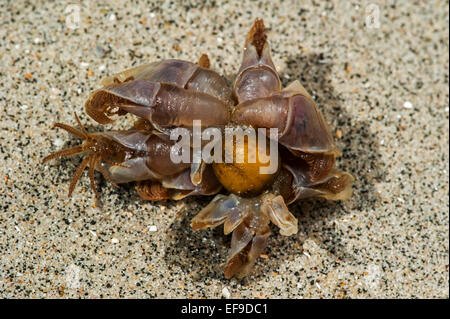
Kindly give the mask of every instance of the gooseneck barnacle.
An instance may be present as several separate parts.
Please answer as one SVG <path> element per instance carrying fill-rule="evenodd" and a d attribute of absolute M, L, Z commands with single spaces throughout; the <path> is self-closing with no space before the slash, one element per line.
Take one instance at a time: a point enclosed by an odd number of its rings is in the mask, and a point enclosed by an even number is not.
<path fill-rule="evenodd" d="M 214 199 L 193 218 L 191 225 L 194 231 L 223 225 L 224 233 L 232 236 L 231 247 L 224 271 L 226 278 L 247 276 L 267 244 L 271 231 L 270 224 L 278 228 L 281 235 L 288 236 L 298 233 L 297 218 L 289 211 L 288 206 L 298 200 L 311 197 L 319 197 L 331 200 L 344 200 L 351 196 L 352 176 L 335 168 L 336 157 L 340 155 L 329 128 L 316 103 L 298 80 L 283 88 L 270 54 L 270 48 L 263 21 L 257 18 L 245 40 L 243 58 L 232 89 L 223 77 L 211 69 L 207 55 L 202 55 L 197 63 L 171 59 L 147 64 L 129 69 L 104 79 L 101 88 L 92 93 L 85 104 L 86 113 L 99 124 L 107 124 L 128 113 L 138 117 L 131 129 L 91 133 L 87 133 L 76 116 L 80 129 L 59 122 L 54 125 L 82 139 L 81 145 L 58 151 L 44 158 L 44 162 L 56 158 L 83 154 L 84 158 L 74 174 L 68 190 L 70 197 L 84 169 L 88 166 L 88 175 L 96 196 L 99 195 L 94 182 L 94 174 L 97 170 L 113 185 L 134 182 L 141 199 L 154 201 L 170 199 L 177 200 L 194 195 L 215 195 Z M 172 133 L 176 130 L 186 132 L 187 140 L 172 139 Z M 228 144 L 226 139 L 229 128 L 238 131 Z M 202 149 L 209 150 L 213 160 L 204 159 Z M 258 139 L 252 139 L 247 130 L 258 131 Z M 276 154 L 271 154 L 275 145 Z M 196 126 L 200 121 L 202 128 Z"/>

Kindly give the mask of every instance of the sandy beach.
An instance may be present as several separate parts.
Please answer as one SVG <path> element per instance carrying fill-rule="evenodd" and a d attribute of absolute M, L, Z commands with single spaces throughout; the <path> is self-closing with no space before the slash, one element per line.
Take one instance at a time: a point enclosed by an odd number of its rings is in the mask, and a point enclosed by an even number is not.
<path fill-rule="evenodd" d="M 259 1 L 237 1 L 192 2 L 64 1 L 1 1 L 0 10 L 0 298 L 449 298 L 449 1 L 363 1 L 355 3 L 346 1 Z M 113 124 L 101 126 L 88 117 L 84 110 L 84 104 L 90 93 L 99 87 L 102 78 L 140 64 L 172 58 L 196 62 L 203 52 L 209 55 L 211 67 L 231 81 L 239 68 L 246 34 L 256 17 L 263 18 L 267 28 L 273 60 L 285 86 L 297 78 L 313 96 L 330 127 L 343 156 L 338 158 L 337 167 L 354 175 L 353 196 L 347 201 L 304 200 L 289 207 L 299 221 L 299 233 L 289 237 L 282 236 L 275 227 L 263 256 L 257 262 L 251 275 L 242 280 L 225 278 L 223 274 L 230 238 L 223 235 L 222 228 L 193 232 L 189 222 L 213 197 L 206 197 L 154 203 L 141 200 L 131 184 L 116 189 L 97 173 L 96 178 L 101 196 L 96 208 L 87 173 L 83 175 L 71 198 L 67 197 L 70 180 L 82 156 L 41 163 L 44 157 L 61 148 L 76 145 L 79 141 L 62 130 L 50 129 L 55 121 L 75 125 L 74 111 L 89 131 L 98 131 L 131 127 L 133 118 L 128 114 Z"/>

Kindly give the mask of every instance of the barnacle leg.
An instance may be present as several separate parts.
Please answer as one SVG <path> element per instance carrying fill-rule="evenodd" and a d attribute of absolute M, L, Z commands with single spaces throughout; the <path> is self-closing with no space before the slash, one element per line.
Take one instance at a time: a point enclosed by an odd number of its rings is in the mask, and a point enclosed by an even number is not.
<path fill-rule="evenodd" d="M 233 194 L 229 196 L 222 195 L 218 195 L 192 220 L 191 225 L 194 231 L 201 229 L 214 227 L 224 224 L 224 234 L 232 233 L 231 248 L 224 272 L 226 277 L 229 278 L 235 275 L 240 278 L 246 276 L 250 271 L 253 265 L 265 247 L 270 233 L 269 223 L 271 222 L 280 228 L 280 234 L 287 236 L 297 233 L 298 228 L 297 224 L 297 220 L 289 211 L 286 206 L 282 197 L 269 193 L 264 193 L 259 196 L 251 198 L 242 198 Z"/>
<path fill-rule="evenodd" d="M 82 144 L 55 152 L 47 156 L 43 159 L 43 163 L 55 158 L 61 158 L 74 156 L 80 154 L 87 154 L 77 168 L 71 180 L 69 187 L 69 197 L 71 196 L 75 187 L 85 168 L 89 166 L 88 174 L 90 179 L 91 186 L 93 189 L 97 198 L 99 194 L 95 186 L 94 173 L 95 169 L 98 169 L 106 179 L 112 182 L 114 186 L 118 186 L 117 184 L 111 181 L 102 169 L 100 164 L 103 159 L 117 165 L 121 165 L 103 156 L 108 156 L 106 149 L 110 148 L 114 143 L 98 134 L 89 134 L 82 125 L 76 113 L 75 118 L 80 128 L 80 129 L 75 128 L 75 127 L 60 123 L 55 123 L 52 127 L 59 127 L 83 140 Z"/>
<path fill-rule="evenodd" d="M 84 158 L 81 163 L 77 168 L 73 176 L 69 186 L 69 192 L 68 197 L 70 197 L 71 196 L 76 185 L 83 171 L 86 167 L 91 159 L 90 156 L 88 156 Z"/>
<path fill-rule="evenodd" d="M 281 83 L 277 72 L 270 55 L 270 47 L 267 39 L 266 30 L 262 19 L 255 19 L 254 24 L 247 36 L 244 49 L 244 53 L 242 63 L 237 75 L 234 85 L 234 93 L 240 103 L 257 98 L 266 97 L 281 89 Z"/>

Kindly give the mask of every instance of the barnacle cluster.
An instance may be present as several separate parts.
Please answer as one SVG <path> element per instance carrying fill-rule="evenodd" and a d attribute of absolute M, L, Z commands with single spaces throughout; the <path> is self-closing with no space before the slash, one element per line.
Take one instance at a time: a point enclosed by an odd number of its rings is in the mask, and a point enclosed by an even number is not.
<path fill-rule="evenodd" d="M 44 160 L 81 154 L 86 155 L 75 173 L 69 187 L 70 196 L 83 170 L 87 167 L 92 187 L 98 197 L 94 181 L 94 171 L 98 170 L 112 184 L 135 182 L 139 196 L 146 200 L 180 199 L 195 195 L 216 195 L 212 201 L 193 218 L 191 225 L 194 231 L 223 225 L 225 234 L 232 234 L 231 249 L 225 268 L 225 277 L 246 276 L 265 247 L 270 233 L 270 222 L 278 227 L 282 235 L 288 236 L 297 233 L 297 220 L 286 206 L 303 198 L 320 197 L 332 200 L 343 200 L 351 196 L 352 175 L 335 169 L 335 159 L 339 154 L 329 129 L 315 102 L 298 80 L 283 88 L 272 60 L 263 21 L 257 18 L 246 38 L 242 62 L 232 88 L 228 87 L 224 78 L 210 68 L 210 60 L 203 54 L 197 63 L 178 60 L 166 60 L 142 65 L 111 76 L 102 81 L 103 87 L 93 92 L 85 105 L 86 113 L 100 124 L 107 124 L 128 113 L 135 115 L 137 119 L 133 127 L 128 130 L 107 131 L 98 133 L 88 133 L 77 119 L 80 129 L 59 122 L 54 125 L 82 139 L 83 144 L 48 155 Z M 208 144 L 203 140 L 196 144 L 194 137 L 199 134 L 196 125 L 201 120 L 202 130 L 215 129 L 219 139 L 208 143 L 215 161 L 196 158 L 196 149 Z M 258 139 L 252 139 L 241 129 L 228 146 L 223 141 L 227 128 L 242 128 L 258 130 Z M 171 138 L 173 131 L 182 128 L 189 137 L 180 148 L 179 140 Z M 276 146 L 276 154 L 271 154 L 267 162 L 267 150 L 274 151 L 270 146 Z M 173 157 L 186 159 L 176 162 Z M 272 165 L 272 170 L 261 170 Z"/>

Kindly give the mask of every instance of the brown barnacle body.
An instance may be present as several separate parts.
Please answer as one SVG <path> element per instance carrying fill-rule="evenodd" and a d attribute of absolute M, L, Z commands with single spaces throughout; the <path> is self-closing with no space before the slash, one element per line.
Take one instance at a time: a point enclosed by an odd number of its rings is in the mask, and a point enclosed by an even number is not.
<path fill-rule="evenodd" d="M 232 234 L 231 247 L 224 271 L 227 278 L 246 276 L 267 244 L 271 223 L 280 229 L 281 235 L 288 236 L 297 233 L 297 220 L 286 206 L 304 198 L 317 197 L 332 200 L 344 200 L 351 196 L 353 178 L 350 174 L 336 169 L 336 157 L 340 155 L 327 124 L 316 103 L 298 80 L 283 88 L 270 54 L 270 47 L 263 21 L 257 18 L 245 40 L 243 58 L 232 89 L 228 87 L 226 80 L 210 68 L 211 64 L 207 55 L 202 55 L 197 64 L 173 59 L 141 65 L 110 76 L 102 81 L 102 87 L 91 94 L 85 105 L 86 113 L 100 124 L 111 123 L 119 116 L 129 113 L 138 118 L 130 130 L 87 133 L 76 116 L 80 129 L 61 123 L 54 124 L 83 140 L 83 144 L 48 155 L 44 160 L 81 154 L 85 155 L 73 176 L 69 189 L 69 197 L 86 166 L 91 184 L 97 197 L 93 173 L 98 170 L 105 178 L 116 186 L 121 183 L 135 182 L 137 192 L 142 199 L 154 201 L 183 198 L 198 195 L 216 195 L 223 187 L 230 195 L 219 194 L 193 218 L 191 225 L 194 231 L 223 225 L 225 234 Z M 196 120 L 201 120 L 201 126 L 221 128 L 221 135 L 227 127 L 262 129 L 266 133 L 260 141 L 244 140 L 243 146 L 232 142 L 231 161 L 209 163 L 194 161 L 187 163 L 172 161 L 174 141 L 169 138 L 171 129 L 183 127 L 192 138 Z M 262 160 L 266 156 L 259 147 L 264 144 L 277 145 L 276 164 L 270 174 L 261 172 L 269 164 Z M 278 129 L 275 137 L 269 133 L 272 128 Z M 237 155 L 243 155 L 244 161 L 236 161 Z"/>
<path fill-rule="evenodd" d="M 337 154 L 338 153 L 329 128 L 317 106 L 314 101 L 299 82 L 295 81 L 291 85 L 279 92 L 277 92 L 268 97 L 264 97 L 251 100 L 238 105 L 234 111 L 232 116 L 232 120 L 237 123 L 251 125 L 255 127 L 278 128 L 278 142 L 294 152 Z"/>
<path fill-rule="evenodd" d="M 192 126 L 194 120 L 202 120 L 202 126 L 214 126 L 225 125 L 229 120 L 229 107 L 234 104 L 232 93 L 226 83 L 225 79 L 212 70 L 201 66 L 207 66 L 206 57 L 200 60 L 201 65 L 179 60 L 167 60 L 148 64 L 124 71 L 102 81 L 104 87 L 92 93 L 85 105 L 86 111 L 93 119 L 102 124 L 110 123 L 114 120 L 110 117 L 115 114 L 122 115 L 128 112 L 145 119 L 152 123 L 159 130 L 169 127 L 184 126 Z"/>

